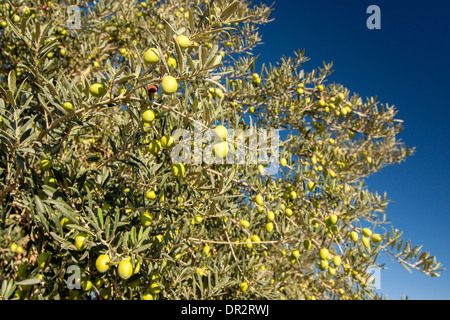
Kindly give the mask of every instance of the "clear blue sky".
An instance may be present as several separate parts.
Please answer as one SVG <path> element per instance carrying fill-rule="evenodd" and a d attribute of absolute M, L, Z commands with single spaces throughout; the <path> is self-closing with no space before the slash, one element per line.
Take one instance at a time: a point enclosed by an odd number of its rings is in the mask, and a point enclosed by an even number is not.
<path fill-rule="evenodd" d="M 305 53 L 311 60 L 304 65 L 307 71 L 322 65 L 323 61 L 334 62 L 334 73 L 329 80 L 338 82 L 362 96 L 377 96 L 379 101 L 396 106 L 399 111 L 397 118 L 404 120 L 405 129 L 399 136 L 407 145 L 416 147 L 416 153 L 401 164 L 386 168 L 367 180 L 370 189 L 387 193 L 392 202 L 388 207 L 387 214 L 394 227 L 404 231 L 404 237 L 434 254 L 446 269 L 450 264 L 450 191 L 448 187 L 450 178 L 448 141 L 450 136 L 450 89 L 450 22 L 448 18 L 450 11 L 449 1 L 356 0 L 330 0 L 298 1 L 278 0 L 274 5 L 275 11 L 271 14 L 275 20 L 260 29 L 264 44 L 258 47 L 254 53 L 260 55 L 258 69 L 263 61 L 275 63 L 284 55 L 292 57 L 297 49 L 305 49 Z M 417 272 L 410 273 L 400 265 L 385 258 L 379 260 L 387 263 L 388 270 L 381 270 L 381 292 L 391 299 L 401 299 L 404 294 L 411 299 L 450 299 L 450 271 L 443 271 L 440 278 L 432 278 Z M 378 5 L 381 10 L 381 30 L 369 30 L 366 26 L 366 21 L 369 16 L 366 12 L 368 5 Z M 273 1 L 265 0 L 261 2 L 271 5 Z"/>

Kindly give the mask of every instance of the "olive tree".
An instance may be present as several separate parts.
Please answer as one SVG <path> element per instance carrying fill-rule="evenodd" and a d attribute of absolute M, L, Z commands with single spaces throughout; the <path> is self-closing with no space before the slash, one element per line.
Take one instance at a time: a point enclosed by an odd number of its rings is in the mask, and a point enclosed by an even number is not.
<path fill-rule="evenodd" d="M 283 57 L 276 66 L 259 64 L 251 50 L 262 41 L 257 27 L 270 22 L 271 7 L 233 0 L 135 1 L 49 1 L 45 6 L 29 0 L 2 1 L 0 16 L 0 205 L 1 209 L 0 252 L 1 298 L 10 299 L 380 299 L 371 285 L 369 268 L 377 265 L 379 254 L 386 254 L 405 266 L 436 277 L 442 268 L 431 255 L 401 238 L 402 232 L 386 226 L 387 196 L 368 190 L 363 179 L 386 166 L 401 162 L 414 151 L 396 139 L 403 126 L 395 108 L 371 98 L 365 99 L 341 85 L 327 82 L 332 67 L 331 63 L 307 73 L 302 67 L 308 60 L 300 50 L 291 57 Z M 263 148 L 264 132 L 274 129 L 280 134 Z M 244 155 L 241 162 L 224 161 L 238 154 Z M 179 151 L 188 150 L 182 162 L 176 160 Z M 190 140 L 176 133 L 181 131 L 192 133 Z"/>

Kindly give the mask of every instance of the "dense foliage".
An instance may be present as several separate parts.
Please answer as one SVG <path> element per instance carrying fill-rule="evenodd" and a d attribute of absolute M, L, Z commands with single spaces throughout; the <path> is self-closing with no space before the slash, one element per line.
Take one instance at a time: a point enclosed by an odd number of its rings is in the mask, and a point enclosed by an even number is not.
<path fill-rule="evenodd" d="M 434 257 L 401 238 L 401 231 L 386 227 L 387 197 L 368 190 L 363 179 L 386 166 L 401 162 L 414 151 L 397 140 L 403 121 L 396 119 L 396 108 L 360 97 L 341 85 L 327 82 L 332 64 L 307 73 L 301 67 L 308 60 L 300 50 L 294 57 L 284 58 L 275 66 L 259 65 L 251 50 L 262 40 L 257 27 L 270 22 L 272 8 L 243 1 L 222 0 L 108 1 L 71 1 L 80 8 L 80 29 L 68 29 L 67 20 L 72 17 L 65 1 L 45 1 L 3 0 L 0 9 L 0 256 L 1 298 L 9 299 L 380 299 L 368 282 L 368 268 L 376 265 L 379 254 L 385 253 L 406 266 L 436 277 L 440 268 Z M 279 163 L 248 162 L 254 150 L 247 137 L 237 141 L 229 134 L 224 144 L 202 142 L 195 147 L 212 147 L 216 160 L 244 146 L 247 163 L 175 163 L 170 152 L 182 142 L 171 134 L 177 129 L 209 131 L 220 125 L 230 129 L 281 129 Z M 80 269 L 81 290 L 69 286 L 72 267 Z M 280 169 L 276 175 L 264 171 L 273 167 Z M 228 130 L 218 127 L 219 136 Z"/>

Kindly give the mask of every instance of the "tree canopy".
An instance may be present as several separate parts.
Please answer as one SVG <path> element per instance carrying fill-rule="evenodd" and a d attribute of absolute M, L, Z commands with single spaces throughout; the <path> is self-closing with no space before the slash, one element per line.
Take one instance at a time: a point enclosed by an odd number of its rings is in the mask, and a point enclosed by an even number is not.
<path fill-rule="evenodd" d="M 397 139 L 403 127 L 395 107 L 361 96 L 340 84 L 328 82 L 333 63 L 328 63 L 308 73 L 302 67 L 309 60 L 301 50 L 271 66 L 259 62 L 252 51 L 262 40 L 257 27 L 270 22 L 271 7 L 246 1 L 218 0 L 152 1 L 49 1 L 44 6 L 28 0 L 1 1 L 0 13 L 0 253 L 1 299 L 381 299 L 369 282 L 370 268 L 378 266 L 377 258 L 383 253 L 410 269 L 416 269 L 430 276 L 438 276 L 441 266 L 432 255 L 402 238 L 402 232 L 390 226 L 385 212 L 390 199 L 368 189 L 364 179 L 387 166 L 404 161 L 414 150 Z M 192 158 L 182 163 L 174 162 L 173 151 L 187 142 L 174 133 L 181 129 L 195 134 L 197 129 L 204 140 L 192 139 Z M 260 131 L 281 130 L 277 150 L 255 146 L 251 141 L 263 141 Z M 228 163 L 222 159 L 236 154 L 243 149 L 244 163 Z M 218 161 L 193 161 L 200 152 Z M 278 155 L 276 163 L 264 161 L 262 154 Z"/>

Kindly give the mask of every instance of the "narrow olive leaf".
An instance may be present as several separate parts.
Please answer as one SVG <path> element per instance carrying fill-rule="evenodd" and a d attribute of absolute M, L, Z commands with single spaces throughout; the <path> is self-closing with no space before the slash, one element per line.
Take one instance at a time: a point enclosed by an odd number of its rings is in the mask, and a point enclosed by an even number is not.
<path fill-rule="evenodd" d="M 192 34 L 194 33 L 195 27 L 194 16 L 191 8 L 190 7 L 188 11 L 189 13 L 189 19 L 190 33 Z"/>
<path fill-rule="evenodd" d="M 61 214 L 72 222 L 78 225 L 79 221 L 77 218 L 77 215 L 71 207 L 66 203 L 65 203 L 63 199 L 59 198 L 55 200 L 50 199 L 45 201 L 48 203 L 55 205 Z"/>
<path fill-rule="evenodd" d="M 136 64 L 135 71 L 133 77 L 138 78 L 142 71 L 142 65 L 140 61 L 139 60 Z"/>
<path fill-rule="evenodd" d="M 182 74 L 184 65 L 183 62 L 183 55 L 180 47 L 178 43 L 175 38 L 174 36 L 173 39 L 173 40 L 177 54 L 178 60 L 177 58 L 178 64 L 178 70 L 181 77 Z"/>
<path fill-rule="evenodd" d="M 98 217 L 99 225 L 100 229 L 103 229 L 104 225 L 103 210 L 100 208 L 98 208 Z"/>
<path fill-rule="evenodd" d="M 90 234 L 90 235 L 95 237 L 97 235 L 85 227 L 83 227 L 79 225 L 71 224 L 67 224 L 67 226 L 71 228 L 72 229 L 73 229 Z"/>
<path fill-rule="evenodd" d="M 136 79 L 137 83 L 144 83 L 149 84 L 152 82 L 148 83 L 147 82 L 151 80 L 155 80 L 155 77 L 153 75 L 149 75 L 147 76 L 146 76 Z M 153 82 L 154 84 L 154 81 Z"/>
<path fill-rule="evenodd" d="M 201 36 L 197 36 L 196 39 L 200 40 L 200 39 L 205 41 L 209 40 L 209 36 L 215 34 L 219 33 L 224 34 L 227 36 L 225 37 L 231 39 L 232 37 L 228 31 L 226 30 L 233 30 L 236 28 L 228 27 L 224 27 L 222 28 L 216 29 L 202 33 L 202 35 Z"/>
<path fill-rule="evenodd" d="M 19 286 L 24 285 L 32 285 L 41 283 L 41 280 L 37 278 L 32 278 L 28 279 L 21 281 L 15 284 Z"/>
<path fill-rule="evenodd" d="M 50 234 L 54 239 L 60 243 L 65 243 L 66 241 L 65 239 L 58 235 L 54 232 L 50 232 Z"/>
<path fill-rule="evenodd" d="M 206 49 L 201 45 L 198 46 L 198 51 L 197 56 L 200 58 L 198 62 L 198 60 L 194 60 L 196 61 L 192 63 L 195 65 L 196 69 L 196 70 L 200 70 L 201 68 L 201 58 L 203 54 L 201 53 Z"/>
<path fill-rule="evenodd" d="M 224 64 L 220 63 L 219 64 L 215 64 L 210 66 L 203 69 L 203 71 L 207 71 L 219 68 Z M 211 80 L 216 80 L 213 78 L 211 78 Z"/>
<path fill-rule="evenodd" d="M 114 223 L 112 233 L 115 234 L 116 234 L 116 231 L 119 225 L 120 219 L 120 210 L 117 208 L 116 207 L 114 219 Z"/>
<path fill-rule="evenodd" d="M 211 50 L 209 54 L 209 55 L 204 63 L 203 67 L 206 68 L 211 65 L 211 64 L 215 57 L 219 47 L 216 45 L 214 45 Z"/>
<path fill-rule="evenodd" d="M 197 36 L 192 37 L 191 40 L 194 41 L 203 41 L 207 42 L 207 41 L 211 40 L 211 37 L 207 36 L 195 35 Z"/>
<path fill-rule="evenodd" d="M 224 177 L 222 176 L 220 176 L 218 177 L 219 181 L 219 191 L 217 192 L 222 193 L 224 185 Z"/>
<path fill-rule="evenodd" d="M 424 260 L 428 258 L 430 254 L 429 252 L 424 252 L 420 254 L 419 259 L 420 260 Z"/>
<path fill-rule="evenodd" d="M 138 241 L 142 241 L 141 240 L 143 236 L 143 233 L 145 228 L 142 226 L 141 226 L 139 230 L 137 238 L 138 238 Z"/>
<path fill-rule="evenodd" d="M 138 238 L 138 240 L 136 244 L 135 245 L 136 248 L 140 246 L 144 241 L 148 239 L 148 234 L 149 236 L 150 231 L 152 231 L 152 228 L 148 227 L 141 233 L 141 231 L 139 232 L 140 234 Z"/>
<path fill-rule="evenodd" d="M 415 256 L 415 255 L 414 251 L 410 251 L 404 258 L 406 260 L 410 260 L 411 257 Z"/>
<path fill-rule="evenodd" d="M 228 23 L 234 24 L 235 23 L 243 22 L 251 19 L 251 17 L 250 16 L 246 16 L 246 17 L 239 18 L 235 18 L 228 20 Z"/>
<path fill-rule="evenodd" d="M 121 242 L 121 247 L 125 247 L 123 248 L 127 249 L 129 248 L 128 244 L 129 240 L 129 236 L 130 232 L 129 231 L 125 231 L 120 234 Z"/>
<path fill-rule="evenodd" d="M 405 240 L 401 239 L 397 242 L 397 252 L 400 252 L 403 245 L 403 241 Z"/>
<path fill-rule="evenodd" d="M 128 66 L 124 65 L 114 72 L 114 78 L 116 78 L 122 74 L 122 73 L 126 72 L 127 68 L 127 67 Z M 133 69 L 132 67 L 131 69 Z"/>
<path fill-rule="evenodd" d="M 227 91 L 225 87 L 220 83 L 216 81 L 211 79 L 205 78 L 205 81 L 210 82 L 221 88 L 224 91 L 222 92 L 226 92 Z"/>
<path fill-rule="evenodd" d="M 27 38 L 20 32 L 20 29 L 15 26 L 15 24 L 8 19 L 6 19 L 7 22 L 10 29 L 18 38 L 22 40 L 29 46 L 28 43 L 29 43 Z"/>
<path fill-rule="evenodd" d="M 96 232 L 100 233 L 102 229 L 101 228 L 98 223 L 98 216 L 96 216 L 91 208 L 87 207 L 86 210 L 88 213 L 88 217 L 90 218 L 85 217 L 86 221 L 87 219 L 88 224 L 93 226 L 96 230 Z M 101 210 L 100 208 L 99 210 Z"/>
<path fill-rule="evenodd" d="M 16 90 L 16 74 L 15 70 L 11 70 L 8 75 L 8 87 L 12 94 L 14 95 L 14 94 Z"/>
<path fill-rule="evenodd" d="M 7 287 L 3 296 L 7 299 L 9 299 L 14 293 L 17 287 L 17 285 L 15 284 L 13 279 L 10 279 L 9 283 Z"/>
<path fill-rule="evenodd" d="M 44 44 L 49 38 L 49 34 L 51 34 L 51 29 L 52 31 L 53 27 L 51 23 L 46 23 L 48 24 L 44 24 L 44 27 L 42 31 L 42 35 L 40 38 L 39 45 L 40 49 L 44 47 L 45 46 Z M 54 40 L 50 42 L 55 42 L 56 39 L 52 39 Z"/>
<path fill-rule="evenodd" d="M 210 181 L 207 180 L 200 180 L 200 176 L 196 182 L 195 181 L 194 187 L 198 189 L 203 189 L 201 188 Z"/>
<path fill-rule="evenodd" d="M 134 225 L 131 229 L 130 236 L 130 242 L 131 246 L 135 246 L 134 245 L 137 241 L 136 231 L 136 227 Z"/>
<path fill-rule="evenodd" d="M 33 40 L 36 40 L 40 38 L 41 36 L 41 26 L 39 20 L 35 20 L 35 39 Z"/>
<path fill-rule="evenodd" d="M 11 106 L 15 106 L 15 102 L 12 92 L 9 90 L 7 90 L 6 93 L 6 97 L 8 101 Z"/>
<path fill-rule="evenodd" d="M 40 196 L 35 195 L 35 201 L 36 207 L 35 205 L 36 210 L 35 212 L 37 213 L 42 212 L 46 212 L 45 208 L 40 198 L 38 197 Z"/>
<path fill-rule="evenodd" d="M 161 253 L 161 256 L 168 260 L 169 261 L 173 263 L 175 262 L 172 257 L 165 253 Z"/>
<path fill-rule="evenodd" d="M 26 28 L 28 21 L 31 17 L 32 16 L 27 16 L 29 17 L 23 18 L 21 20 L 21 26 L 20 28 L 21 34 L 23 37 L 27 37 L 26 32 Z M 27 46 L 30 46 L 30 44 L 27 40 L 26 42 Z"/>
<path fill-rule="evenodd" d="M 128 81 L 136 78 L 138 76 L 134 75 L 127 75 L 129 76 L 124 76 L 115 81 L 116 83 L 120 83 Z M 138 68 L 139 67 L 135 68 L 138 69 Z"/>
<path fill-rule="evenodd" d="M 220 18 L 225 21 L 229 19 L 231 16 L 237 9 L 239 5 L 240 1 L 237 1 L 237 0 L 233 2 L 226 8 L 225 8 L 221 14 Z"/>
<path fill-rule="evenodd" d="M 172 37 L 172 33 L 176 33 L 175 29 L 165 20 L 163 19 L 166 24 L 165 33 L 165 39 L 166 43 L 170 43 L 170 41 Z"/>
<path fill-rule="evenodd" d="M 222 64 L 222 57 L 219 53 L 219 55 L 216 55 L 213 60 L 212 65 L 215 66 L 221 66 Z"/>
<path fill-rule="evenodd" d="M 0 292 L 0 299 L 3 300 L 7 299 L 12 295 L 11 288 L 15 290 L 16 286 L 13 279 L 8 280 L 4 280 L 1 287 Z"/>
<path fill-rule="evenodd" d="M 400 261 L 400 264 L 410 273 L 412 273 L 411 269 L 402 261 Z"/>
<path fill-rule="evenodd" d="M 231 186 L 232 183 L 236 173 L 236 169 L 233 168 L 229 174 L 228 174 L 227 178 L 227 182 L 225 184 L 225 189 L 229 187 L 227 186 Z"/>
<path fill-rule="evenodd" d="M 201 66 L 200 70 L 202 70 L 204 68 L 207 58 L 207 54 L 208 54 L 206 49 L 204 47 L 202 51 L 201 52 L 201 56 L 199 51 L 199 54 L 201 58 Z"/>
<path fill-rule="evenodd" d="M 136 249 L 132 250 L 131 253 L 133 254 L 138 253 L 144 251 L 148 249 L 152 246 L 154 245 L 152 243 L 148 243 L 148 244 L 136 246 Z"/>
<path fill-rule="evenodd" d="M 196 67 L 193 60 L 192 59 L 191 55 L 188 54 L 187 57 L 188 62 L 190 67 L 193 73 L 196 69 Z"/>
<path fill-rule="evenodd" d="M 200 275 L 197 275 L 199 280 L 196 284 L 199 289 L 201 295 L 200 299 L 204 299 L 204 287 L 203 282 Z"/>
<path fill-rule="evenodd" d="M 216 210 L 216 203 L 215 201 L 211 201 L 211 204 L 209 210 L 209 215 L 211 216 L 215 214 Z"/>
<path fill-rule="evenodd" d="M 105 233 L 106 239 L 109 239 L 111 234 L 111 217 L 109 216 L 107 216 L 105 220 Z"/>
<path fill-rule="evenodd" d="M 0 291 L 0 297 L 5 297 L 8 284 L 8 281 L 5 279 L 2 283 L 2 285 Z"/>

